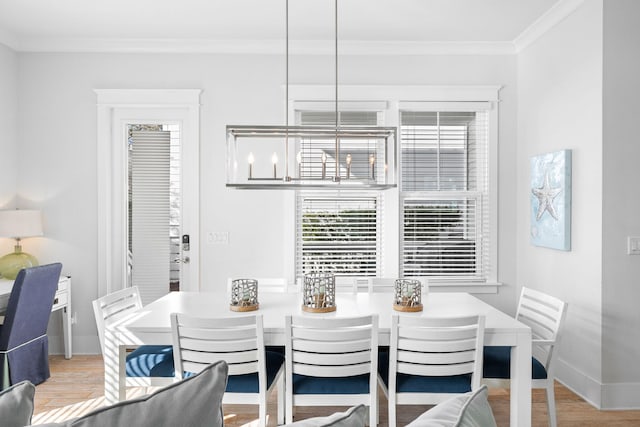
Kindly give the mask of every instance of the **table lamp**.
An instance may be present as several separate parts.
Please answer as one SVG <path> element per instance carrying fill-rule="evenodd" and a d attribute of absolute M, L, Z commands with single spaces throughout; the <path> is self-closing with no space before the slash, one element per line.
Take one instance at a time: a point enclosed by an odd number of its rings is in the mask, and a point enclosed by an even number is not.
<path fill-rule="evenodd" d="M 13 253 L 8 254 L 0 258 L 0 275 L 4 278 L 14 280 L 21 269 L 39 265 L 38 261 L 33 255 L 23 252 L 20 242 L 22 238 L 38 236 L 43 236 L 42 219 L 42 214 L 40 210 L 17 210 L 0 210 L 0 237 L 5 237 L 14 238 L 16 242 Z"/>

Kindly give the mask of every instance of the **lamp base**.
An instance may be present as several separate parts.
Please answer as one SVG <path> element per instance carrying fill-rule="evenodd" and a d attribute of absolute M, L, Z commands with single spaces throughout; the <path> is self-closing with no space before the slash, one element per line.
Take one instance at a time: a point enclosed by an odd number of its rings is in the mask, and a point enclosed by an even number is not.
<path fill-rule="evenodd" d="M 27 268 L 40 265 L 33 255 L 20 251 L 16 251 L 0 258 L 0 276 L 7 279 L 15 280 L 20 270 L 24 268 Z"/>

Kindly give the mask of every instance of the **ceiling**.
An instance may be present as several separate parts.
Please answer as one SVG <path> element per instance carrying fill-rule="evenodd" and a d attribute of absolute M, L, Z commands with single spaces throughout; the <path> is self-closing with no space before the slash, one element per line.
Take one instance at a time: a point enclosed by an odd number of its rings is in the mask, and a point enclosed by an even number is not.
<path fill-rule="evenodd" d="M 192 51 L 218 49 L 225 45 L 235 49 L 266 49 L 270 46 L 281 46 L 285 39 L 285 0 L 55 0 L 0 0 L 0 42 L 17 51 L 89 51 L 122 50 L 139 51 L 159 49 Z M 475 45 L 510 46 L 537 21 L 563 4 L 577 0 L 339 0 L 338 5 L 338 32 L 340 43 L 385 46 L 389 48 L 414 45 Z M 334 39 L 334 0 L 289 0 L 289 38 L 294 51 L 296 44 L 315 47 Z"/>

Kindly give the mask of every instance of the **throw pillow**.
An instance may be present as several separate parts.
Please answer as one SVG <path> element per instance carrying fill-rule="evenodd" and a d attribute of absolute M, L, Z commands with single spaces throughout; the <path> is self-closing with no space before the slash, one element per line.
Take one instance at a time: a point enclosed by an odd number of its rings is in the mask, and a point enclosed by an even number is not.
<path fill-rule="evenodd" d="M 287 424 L 287 426 L 306 427 L 364 427 L 367 414 L 367 407 L 363 405 L 359 405 L 348 410 L 349 411 L 336 413 L 326 417 L 316 417 Z"/>
<path fill-rule="evenodd" d="M 435 406 L 410 423 L 407 427 L 496 427 L 495 419 L 488 401 L 488 393 L 486 384 L 474 391 L 453 397 Z"/>
<path fill-rule="evenodd" d="M 34 407 L 33 401 L 35 392 L 35 386 L 27 380 L 25 380 L 0 391 L 0 424 L 4 427 L 20 427 L 30 425 Z"/>
<path fill-rule="evenodd" d="M 222 398 L 226 387 L 228 368 L 226 362 L 221 361 L 210 365 L 198 374 L 161 389 L 145 397 L 122 402 L 93 411 L 79 418 L 58 424 L 45 424 L 50 427 L 119 427 L 126 426 L 147 427 L 204 426 L 223 427 Z"/>

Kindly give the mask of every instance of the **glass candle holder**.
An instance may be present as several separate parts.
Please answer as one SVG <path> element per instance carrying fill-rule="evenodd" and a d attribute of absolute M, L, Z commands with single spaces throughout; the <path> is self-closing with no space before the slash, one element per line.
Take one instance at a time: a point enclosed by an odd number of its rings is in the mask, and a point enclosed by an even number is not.
<path fill-rule="evenodd" d="M 231 284 L 231 294 L 230 309 L 233 311 L 237 311 L 241 312 L 258 310 L 259 307 L 258 298 L 258 281 L 254 279 L 234 279 Z"/>
<path fill-rule="evenodd" d="M 303 311 L 319 313 L 331 312 L 336 310 L 335 297 L 335 277 L 333 273 L 312 272 L 304 275 L 303 292 L 303 302 L 302 307 Z"/>
<path fill-rule="evenodd" d="M 394 286 L 394 302 L 393 307 L 396 311 L 411 312 L 415 312 L 422 311 L 423 307 L 421 300 L 421 283 L 419 280 L 411 279 L 396 279 Z"/>

